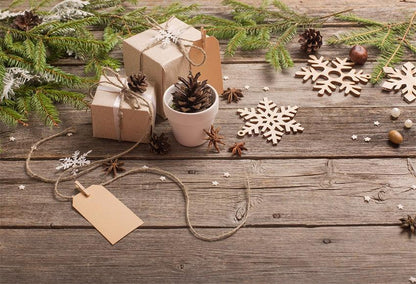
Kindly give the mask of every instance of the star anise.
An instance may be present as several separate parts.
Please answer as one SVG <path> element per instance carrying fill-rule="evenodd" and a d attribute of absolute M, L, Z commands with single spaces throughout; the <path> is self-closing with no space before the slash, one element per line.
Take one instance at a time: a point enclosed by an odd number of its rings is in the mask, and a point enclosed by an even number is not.
<path fill-rule="evenodd" d="M 124 162 L 122 162 L 117 159 L 113 160 L 103 163 L 102 166 L 104 169 L 106 175 L 110 174 L 111 173 L 114 178 L 119 172 L 123 172 L 126 170 L 122 167 L 124 164 Z"/>
<path fill-rule="evenodd" d="M 400 221 L 402 222 L 401 227 L 402 228 L 406 230 L 408 229 L 412 233 L 416 233 L 416 214 L 414 218 L 413 218 L 409 215 L 408 214 L 407 218 L 401 218 Z"/>
<path fill-rule="evenodd" d="M 243 150 L 247 150 L 247 149 L 245 146 L 244 148 L 245 142 L 237 142 L 239 143 L 234 143 L 234 145 L 229 148 L 229 152 L 233 153 L 232 154 L 232 156 L 237 155 L 241 157 L 242 153 Z"/>
<path fill-rule="evenodd" d="M 233 88 L 227 88 L 221 95 L 221 97 L 229 103 L 233 102 L 237 102 L 239 101 L 241 97 L 243 97 L 242 91 L 241 89 Z"/>
<path fill-rule="evenodd" d="M 225 144 L 222 140 L 224 137 L 220 135 L 219 136 L 220 127 L 216 128 L 212 125 L 208 131 L 204 129 L 204 132 L 209 136 L 204 139 L 208 141 L 209 141 L 208 146 L 208 151 L 210 150 L 212 146 L 213 146 L 219 154 L 220 150 L 218 143 L 219 144 L 225 145 Z"/>
<path fill-rule="evenodd" d="M 168 153 L 170 149 L 170 145 L 168 142 L 168 136 L 167 138 L 163 132 L 160 136 L 154 133 L 153 133 L 151 137 L 149 145 L 150 149 L 150 151 L 159 154 L 164 154 Z"/>
<path fill-rule="evenodd" d="M 15 20 L 14 18 L 13 26 L 18 29 L 23 31 L 27 31 L 42 23 L 42 19 L 31 11 L 25 11 L 24 14 L 16 16 Z"/>

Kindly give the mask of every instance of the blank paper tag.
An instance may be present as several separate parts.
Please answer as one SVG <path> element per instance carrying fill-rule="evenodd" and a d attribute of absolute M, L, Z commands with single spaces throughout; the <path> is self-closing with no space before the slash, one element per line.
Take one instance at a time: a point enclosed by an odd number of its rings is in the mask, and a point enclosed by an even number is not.
<path fill-rule="evenodd" d="M 200 80 L 207 80 L 207 83 L 214 87 L 217 91 L 220 96 L 223 92 L 223 82 L 221 66 L 220 49 L 218 40 L 214 37 L 210 36 L 205 38 L 205 48 L 203 46 L 203 40 L 198 40 L 193 42 L 193 45 L 200 47 L 205 49 L 206 54 L 206 60 L 204 64 L 200 66 L 195 66 L 191 65 L 191 69 L 194 75 L 195 74 L 200 71 L 201 75 Z M 196 62 L 201 62 L 203 59 L 203 54 L 198 50 L 191 48 L 189 54 L 190 59 Z"/>
<path fill-rule="evenodd" d="M 77 194 L 73 199 L 73 207 L 99 231 L 113 246 L 116 243 L 139 226 L 143 224 L 143 221 L 137 216 L 118 199 L 109 191 L 104 187 L 100 185 L 92 185 L 85 190 L 85 192 L 90 195 L 88 197 L 82 193 Z"/>

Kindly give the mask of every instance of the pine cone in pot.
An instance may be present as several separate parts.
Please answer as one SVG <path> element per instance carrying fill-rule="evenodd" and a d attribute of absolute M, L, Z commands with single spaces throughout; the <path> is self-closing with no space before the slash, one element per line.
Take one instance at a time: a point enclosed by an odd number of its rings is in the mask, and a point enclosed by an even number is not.
<path fill-rule="evenodd" d="M 320 31 L 313 29 L 306 29 L 300 36 L 299 41 L 298 41 L 301 45 L 301 50 L 302 50 L 308 54 L 314 52 L 320 48 L 322 44 L 322 37 L 320 33 Z"/>
<path fill-rule="evenodd" d="M 202 111 L 209 108 L 213 103 L 215 99 L 215 96 L 211 88 L 207 83 L 207 80 L 202 81 L 198 81 L 198 79 L 201 75 L 199 71 L 194 77 L 191 71 L 187 77 L 188 78 L 178 77 L 179 82 L 175 84 L 176 89 L 172 96 L 173 108 L 178 111 L 188 113 L 193 113 Z"/>
<path fill-rule="evenodd" d="M 145 93 L 143 92 L 145 92 L 147 87 L 148 87 L 147 79 L 145 75 L 143 73 L 139 72 L 138 74 L 134 74 L 129 76 L 127 80 L 128 86 L 133 92 Z"/>
<path fill-rule="evenodd" d="M 16 16 L 13 23 L 13 27 L 20 30 L 25 31 L 27 31 L 42 23 L 42 19 L 37 15 L 36 15 L 31 11 L 25 11 L 24 14 Z"/>

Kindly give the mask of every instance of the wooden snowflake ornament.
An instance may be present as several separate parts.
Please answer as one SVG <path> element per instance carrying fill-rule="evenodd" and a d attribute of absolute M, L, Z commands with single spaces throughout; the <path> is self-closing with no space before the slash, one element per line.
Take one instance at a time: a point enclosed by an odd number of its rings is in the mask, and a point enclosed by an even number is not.
<path fill-rule="evenodd" d="M 284 133 L 288 133 L 292 132 L 295 133 L 303 131 L 303 127 L 293 119 L 297 112 L 298 106 L 288 106 L 286 107 L 282 106 L 278 107 L 274 102 L 267 99 L 268 98 L 264 98 L 259 103 L 256 108 L 249 108 L 240 109 L 236 112 L 246 121 L 242 129 L 238 132 L 238 136 L 242 137 L 242 136 L 262 133 L 262 134 L 268 141 L 273 143 L 273 145 L 277 145 Z"/>
<path fill-rule="evenodd" d="M 358 97 L 361 91 L 361 87 L 356 84 L 361 83 L 367 83 L 371 76 L 368 74 L 363 74 L 363 70 L 352 69 L 353 63 L 346 58 L 342 59 L 338 58 L 330 61 L 326 60 L 322 57 L 318 58 L 311 54 L 308 63 L 312 66 L 308 67 L 302 67 L 301 70 L 295 73 L 295 77 L 303 77 L 304 83 L 310 79 L 314 84 L 313 90 L 318 90 L 318 96 L 323 96 L 324 94 L 331 95 L 339 85 L 339 91 L 344 91 L 345 95 L 351 94 Z"/>
<path fill-rule="evenodd" d="M 416 98 L 416 67 L 410 62 L 406 62 L 400 70 L 390 67 L 384 67 L 383 70 L 386 74 L 388 78 L 383 84 L 382 87 L 385 90 L 389 91 L 393 90 L 397 91 L 402 89 L 403 99 L 408 103 L 412 103 Z"/>

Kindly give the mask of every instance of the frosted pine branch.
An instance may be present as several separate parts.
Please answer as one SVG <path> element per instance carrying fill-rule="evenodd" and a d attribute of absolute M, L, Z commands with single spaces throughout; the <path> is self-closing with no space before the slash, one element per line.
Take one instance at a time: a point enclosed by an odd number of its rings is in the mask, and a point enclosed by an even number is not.
<path fill-rule="evenodd" d="M 50 15 L 44 17 L 43 20 L 44 22 L 57 21 L 66 21 L 74 19 L 80 19 L 94 15 L 81 9 L 87 5 L 91 3 L 87 1 L 75 0 L 66 0 L 61 2 L 56 5 L 49 11 Z"/>

